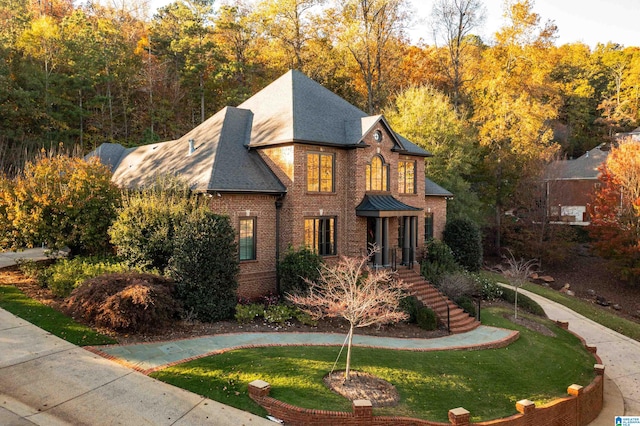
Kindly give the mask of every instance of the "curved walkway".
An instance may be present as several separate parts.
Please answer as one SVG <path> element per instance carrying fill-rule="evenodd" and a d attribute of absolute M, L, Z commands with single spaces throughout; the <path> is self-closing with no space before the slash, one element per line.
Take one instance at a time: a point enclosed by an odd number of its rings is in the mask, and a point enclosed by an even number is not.
<path fill-rule="evenodd" d="M 56 337 L 5 311 L 0 308 L 0 424 L 31 425 L 119 424 L 125 419 L 127 424 L 184 425 L 200 425 L 215 419 L 219 425 L 274 424 L 250 414 L 157 381 L 121 365 L 116 364 Z M 617 415 L 640 415 L 640 343 L 600 325 L 556 303 L 526 291 L 519 290 L 540 304 L 550 319 L 568 322 L 570 330 L 584 338 L 587 344 L 595 345 L 606 369 L 604 410 L 591 426 L 610 425 Z M 345 335 L 310 333 L 312 335 L 272 333 L 268 336 L 251 333 L 138 345 L 101 347 L 92 349 L 142 372 L 233 348 L 284 344 L 303 344 L 300 339 L 313 339 L 307 344 L 341 345 Z M 484 326 L 471 332 L 432 340 L 379 338 L 364 336 L 353 337 L 360 346 L 392 347 L 417 350 L 477 348 L 485 343 L 504 341 L 508 336 L 500 335 L 500 329 Z M 16 258 L 45 258 L 42 250 L 32 249 L 17 253 L 0 253 L 0 268 L 14 264 Z"/>
<path fill-rule="evenodd" d="M 599 324 L 581 315 L 562 305 L 520 288 L 519 292 L 529 297 L 538 303 L 542 307 L 549 318 L 556 321 L 567 321 L 569 325 L 569 330 L 582 337 L 588 345 L 597 346 L 597 353 L 605 367 L 605 376 L 609 378 L 609 382 L 605 381 L 605 394 L 611 392 L 620 393 L 623 399 L 623 407 L 622 401 L 618 402 L 613 394 L 610 399 L 605 396 L 605 407 L 598 419 L 602 419 L 602 423 L 593 422 L 592 424 L 612 425 L 614 416 L 626 415 L 631 416 L 640 416 L 640 343 Z"/>
<path fill-rule="evenodd" d="M 147 373 L 172 365 L 198 358 L 235 349 L 274 346 L 295 346 L 299 345 L 328 346 L 339 346 L 345 343 L 345 335 L 333 333 L 243 333 L 223 334 L 190 339 L 128 345 L 114 345 L 95 347 L 87 349 L 142 372 Z M 481 349 L 503 347 L 517 339 L 519 332 L 488 326 L 481 326 L 470 332 L 431 339 L 378 337 L 374 336 L 354 335 L 353 342 L 354 346 L 377 348 L 388 348 L 418 351 L 457 350 Z"/>

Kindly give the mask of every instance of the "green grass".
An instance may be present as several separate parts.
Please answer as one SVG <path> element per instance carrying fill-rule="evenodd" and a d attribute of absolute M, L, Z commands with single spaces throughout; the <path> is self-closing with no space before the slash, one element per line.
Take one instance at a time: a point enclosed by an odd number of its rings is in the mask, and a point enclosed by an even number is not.
<path fill-rule="evenodd" d="M 352 368 L 371 373 L 394 384 L 401 395 L 401 403 L 394 408 L 375 409 L 376 414 L 409 416 L 435 421 L 447 422 L 447 410 L 461 406 L 471 412 L 473 421 L 487 420 L 516 414 L 515 402 L 525 398 L 541 403 L 566 395 L 567 386 L 576 383 L 585 386 L 594 378 L 593 367 L 594 359 L 583 347 L 575 336 L 555 326 L 552 322 L 537 318 L 554 331 L 556 337 L 548 337 L 513 324 L 501 315 L 510 311 L 499 308 L 489 308 L 482 311 L 484 324 L 520 330 L 521 338 L 504 349 L 468 351 L 418 352 L 354 348 Z M 152 373 L 153 377 L 213 399 L 264 416 L 264 410 L 248 398 L 247 384 L 256 379 L 263 379 L 272 385 L 271 395 L 280 400 L 302 407 L 329 410 L 351 411 L 351 404 L 346 399 L 333 393 L 324 386 L 322 379 L 331 369 L 339 348 L 331 347 L 278 347 L 240 350 L 196 360 Z M 338 368 L 345 368 L 340 362 Z"/>
<path fill-rule="evenodd" d="M 552 289 L 534 284 L 526 284 L 522 287 L 526 290 L 561 304 L 586 317 L 604 326 L 635 340 L 640 341 L 640 324 L 634 322 L 621 317 L 607 311 L 598 306 L 583 300 L 568 296 Z"/>
<path fill-rule="evenodd" d="M 85 326 L 78 323 L 56 310 L 35 300 L 28 297 L 16 287 L 8 285 L 0 285 L 0 307 L 25 320 L 71 343 L 82 346 L 110 344 L 117 343 L 114 339 L 100 334 Z"/>

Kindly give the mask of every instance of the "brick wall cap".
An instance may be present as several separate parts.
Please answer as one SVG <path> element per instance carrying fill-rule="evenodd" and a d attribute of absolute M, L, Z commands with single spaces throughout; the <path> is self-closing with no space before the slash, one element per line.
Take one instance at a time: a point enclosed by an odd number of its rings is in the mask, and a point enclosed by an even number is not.
<path fill-rule="evenodd" d="M 576 396 L 582 394 L 584 388 L 583 387 L 583 386 L 577 384 L 573 384 L 568 387 L 567 392 L 569 395 Z"/>
<path fill-rule="evenodd" d="M 370 400 L 360 399 L 356 400 L 353 400 L 353 406 L 356 407 L 372 407 L 372 404 Z"/>
<path fill-rule="evenodd" d="M 268 382 L 261 380 L 255 380 L 250 383 L 249 382 L 249 386 L 260 389 L 265 389 L 270 387 L 270 385 Z"/>
<path fill-rule="evenodd" d="M 460 407 L 453 409 L 449 410 L 449 414 L 450 413 L 456 416 L 461 416 L 470 414 L 470 412 L 462 407 Z"/>
<path fill-rule="evenodd" d="M 524 407 L 526 407 L 534 405 L 535 407 L 535 403 L 530 400 L 526 399 L 524 399 L 519 401 L 516 403 Z"/>
<path fill-rule="evenodd" d="M 594 370 L 600 370 L 604 371 L 605 369 L 605 365 L 601 364 L 594 364 Z"/>

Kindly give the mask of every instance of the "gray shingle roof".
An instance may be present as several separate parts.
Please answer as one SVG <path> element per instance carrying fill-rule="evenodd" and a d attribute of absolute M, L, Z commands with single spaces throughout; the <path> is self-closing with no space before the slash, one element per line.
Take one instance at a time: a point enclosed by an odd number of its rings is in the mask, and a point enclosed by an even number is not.
<path fill-rule="evenodd" d="M 287 190 L 262 160 L 257 152 L 249 152 L 246 147 L 252 119 L 252 112 L 231 107 L 226 107 L 179 139 L 172 141 L 142 146 L 125 151 L 115 169 L 112 180 L 118 185 L 128 187 L 143 186 L 152 182 L 157 174 L 175 174 L 186 180 L 195 191 L 269 192 L 282 193 Z M 194 152 L 189 154 L 189 139 L 194 139 Z M 103 158 L 102 146 L 92 154 Z"/>
<path fill-rule="evenodd" d="M 98 155 L 102 162 L 112 167 L 114 182 L 121 186 L 134 187 L 148 184 L 159 174 L 176 174 L 188 181 L 194 190 L 202 191 L 254 192 L 283 193 L 287 190 L 253 148 L 293 142 L 334 145 L 348 148 L 357 146 L 371 129 L 380 122 L 391 132 L 390 126 L 382 116 L 370 116 L 298 71 L 290 71 L 278 79 L 236 108 L 226 107 L 177 140 L 126 149 L 116 144 L 104 144 L 89 155 Z M 428 152 L 399 135 L 392 133 L 396 147 L 394 151 L 419 156 L 430 156 Z M 194 140 L 195 151 L 189 155 L 189 140 Z"/>
<path fill-rule="evenodd" d="M 449 191 L 445 189 L 429 179 L 425 177 L 425 196 L 453 197 L 453 194 Z"/>
<path fill-rule="evenodd" d="M 570 160 L 561 160 L 555 161 L 548 165 L 545 171 L 545 179 L 550 180 L 592 179 L 597 179 L 599 174 L 598 167 L 605 162 L 609 152 L 605 143 L 587 152 L 579 158 Z"/>
<path fill-rule="evenodd" d="M 344 146 L 353 146 L 359 143 L 364 135 L 378 122 L 382 120 L 389 129 L 388 124 L 381 115 L 369 116 L 364 112 L 295 69 L 291 70 L 243 103 L 238 107 L 250 110 L 254 113 L 254 120 L 250 146 L 254 147 L 294 142 L 305 142 Z M 396 134 L 400 152 L 423 156 L 430 156 L 428 152 Z"/>

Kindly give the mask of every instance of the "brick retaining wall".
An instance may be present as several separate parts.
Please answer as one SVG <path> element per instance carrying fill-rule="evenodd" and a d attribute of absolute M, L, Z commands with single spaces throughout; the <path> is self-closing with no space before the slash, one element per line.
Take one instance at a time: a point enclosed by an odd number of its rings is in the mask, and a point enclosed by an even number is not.
<path fill-rule="evenodd" d="M 603 406 L 604 384 L 604 365 L 595 363 L 594 370 L 598 376 L 587 386 L 572 385 L 567 388 L 568 397 L 561 398 L 539 407 L 529 400 L 522 400 L 515 403 L 518 414 L 505 418 L 476 423 L 470 422 L 470 413 L 461 407 L 450 410 L 448 414 L 449 423 L 442 423 L 404 417 L 374 416 L 371 404 L 368 400 L 354 400 L 352 412 L 343 412 L 300 408 L 270 397 L 270 384 L 261 380 L 257 380 L 249 384 L 249 396 L 271 415 L 285 421 L 286 425 L 323 426 L 337 425 L 352 426 L 402 426 L 406 425 L 439 426 L 453 425 L 460 426 L 476 425 L 481 426 L 582 426 L 591 422 L 598 416 Z M 595 347 L 588 347 L 598 360 Z"/>

